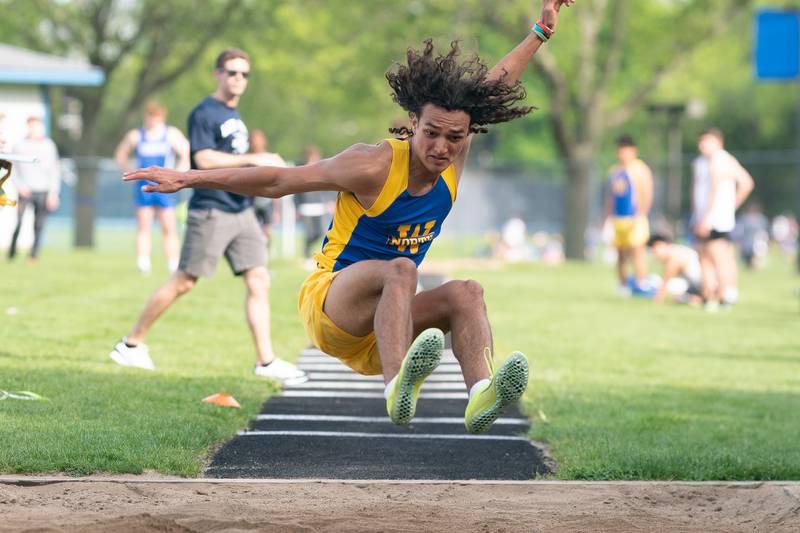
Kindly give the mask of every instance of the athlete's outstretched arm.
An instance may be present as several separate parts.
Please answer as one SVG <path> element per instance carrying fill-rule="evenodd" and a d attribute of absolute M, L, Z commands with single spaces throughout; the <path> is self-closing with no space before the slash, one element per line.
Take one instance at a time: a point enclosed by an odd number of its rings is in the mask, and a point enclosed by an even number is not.
<path fill-rule="evenodd" d="M 185 188 L 201 188 L 218 189 L 240 194 L 277 198 L 290 194 L 313 191 L 348 191 L 358 195 L 369 196 L 380 190 L 391 163 L 391 149 L 383 145 L 354 145 L 334 157 L 300 167 L 287 167 L 267 166 L 240 168 L 225 168 L 209 170 L 193 170 L 182 172 L 156 167 L 151 167 L 124 174 L 123 181 L 152 180 L 157 185 L 145 185 L 142 190 L 146 192 L 173 192 Z"/>
<path fill-rule="evenodd" d="M 504 75 L 506 82 L 510 85 L 518 81 L 528 64 L 539 49 L 544 43 L 532 30 L 522 42 L 518 45 L 490 70 L 487 77 L 491 79 L 496 79 Z M 543 0 L 540 20 L 553 31 L 556 26 L 560 9 L 563 5 L 568 7 L 573 4 L 575 0 Z"/>

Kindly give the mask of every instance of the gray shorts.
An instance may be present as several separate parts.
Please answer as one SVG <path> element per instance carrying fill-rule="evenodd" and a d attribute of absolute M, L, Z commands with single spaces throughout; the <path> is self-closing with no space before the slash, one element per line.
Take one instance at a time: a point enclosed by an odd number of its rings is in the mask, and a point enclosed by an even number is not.
<path fill-rule="evenodd" d="M 214 272 L 220 256 L 224 255 L 235 275 L 240 275 L 254 267 L 265 267 L 267 262 L 266 241 L 252 207 L 238 213 L 230 213 L 215 209 L 192 209 L 188 212 L 186 232 L 181 252 L 179 269 L 192 277 L 210 277 Z"/>

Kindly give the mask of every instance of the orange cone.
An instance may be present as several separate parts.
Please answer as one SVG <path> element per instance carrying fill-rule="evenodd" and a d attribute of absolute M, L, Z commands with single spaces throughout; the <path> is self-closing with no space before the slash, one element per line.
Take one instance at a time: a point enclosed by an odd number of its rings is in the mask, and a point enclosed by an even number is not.
<path fill-rule="evenodd" d="M 240 405 L 236 399 L 232 396 L 228 394 L 224 393 L 217 393 L 203 399 L 202 401 L 207 403 L 211 403 L 219 406 L 228 407 L 235 407 L 239 409 Z"/>

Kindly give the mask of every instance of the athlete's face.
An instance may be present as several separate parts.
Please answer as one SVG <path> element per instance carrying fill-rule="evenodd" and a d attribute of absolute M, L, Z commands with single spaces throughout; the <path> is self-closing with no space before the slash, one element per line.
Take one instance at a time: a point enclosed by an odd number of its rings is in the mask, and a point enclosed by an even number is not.
<path fill-rule="evenodd" d="M 658 241 L 653 244 L 652 249 L 653 254 L 659 261 L 664 262 L 668 260 L 669 256 L 669 244 L 662 241 Z"/>
<path fill-rule="evenodd" d="M 700 153 L 705 156 L 709 156 L 722 148 L 723 144 L 721 140 L 715 135 L 709 134 L 705 134 L 700 137 L 698 143 L 698 148 Z"/>
<path fill-rule="evenodd" d="M 160 113 L 146 113 L 144 119 L 144 123 L 145 129 L 150 130 L 155 128 L 164 124 L 166 119 L 165 115 Z"/>
<path fill-rule="evenodd" d="M 414 133 L 411 141 L 413 152 L 427 170 L 433 173 L 440 173 L 450 165 L 465 147 L 469 133 L 470 119 L 469 115 L 463 111 L 449 111 L 431 104 L 427 104 L 423 107 L 419 117 L 412 117 L 411 126 Z"/>
<path fill-rule="evenodd" d="M 633 161 L 637 158 L 638 154 L 637 148 L 632 146 L 620 146 L 617 150 L 618 159 L 621 164 L 627 164 Z"/>
<path fill-rule="evenodd" d="M 44 124 L 41 120 L 37 119 L 30 119 L 27 124 L 28 128 L 28 137 L 33 139 L 37 139 L 41 138 L 45 136 L 45 131 Z"/>
<path fill-rule="evenodd" d="M 213 74 L 217 80 L 218 88 L 227 95 L 239 97 L 244 93 L 247 87 L 250 70 L 250 65 L 248 61 L 242 58 L 234 58 L 226 61 L 223 69 L 216 69 Z"/>

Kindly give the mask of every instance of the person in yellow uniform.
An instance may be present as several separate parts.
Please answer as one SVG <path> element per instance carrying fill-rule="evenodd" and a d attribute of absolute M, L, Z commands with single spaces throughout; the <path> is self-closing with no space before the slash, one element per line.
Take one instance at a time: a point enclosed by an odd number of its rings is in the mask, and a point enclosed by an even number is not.
<path fill-rule="evenodd" d="M 649 228 L 648 217 L 653 198 L 653 175 L 648 165 L 638 158 L 638 149 L 633 139 L 626 134 L 617 139 L 617 154 L 618 162 L 609 171 L 608 193 L 606 197 L 605 218 L 611 217 L 614 230 L 614 239 L 613 243 L 617 250 L 617 270 L 620 294 L 625 295 L 633 294 L 651 296 L 653 291 L 646 284 L 647 269 L 646 256 L 646 245 L 649 238 Z M 633 284 L 628 282 L 627 265 L 629 257 L 632 257 L 634 272 Z"/>
<path fill-rule="evenodd" d="M 476 434 L 487 430 L 508 404 L 518 399 L 528 386 L 528 362 L 523 354 L 515 351 L 494 369 L 492 335 L 481 286 L 473 280 L 452 281 L 417 294 L 417 268 L 436 237 L 457 196 L 459 183 L 474 134 L 485 132 L 485 125 L 505 122 L 527 115 L 533 108 L 517 105 L 526 95 L 519 78 L 531 59 L 552 34 L 560 8 L 573 0 L 543 0 L 541 18 L 519 45 L 490 70 L 476 57 L 462 61 L 457 43 L 444 55 L 436 55 L 430 39 L 421 50 L 408 50 L 405 64 L 398 64 L 386 74 L 395 101 L 410 114 L 410 126 L 389 130 L 401 138 L 385 140 L 375 145 L 357 144 L 333 157 L 295 168 L 261 167 L 181 172 L 154 167 L 127 174 L 125 180 L 148 179 L 158 184 L 145 189 L 166 192 L 188 187 L 214 188 L 242 194 L 275 197 L 305 192 L 331 190 L 339 192 L 333 221 L 315 258 L 318 266 L 301 287 L 298 306 L 307 334 L 320 349 L 362 374 L 384 376 L 388 415 L 395 424 L 406 425 L 412 420 L 421 383 L 437 367 L 443 348 L 445 331 L 452 333 L 453 351 L 460 364 L 470 399 L 465 412 L 465 427 Z"/>

